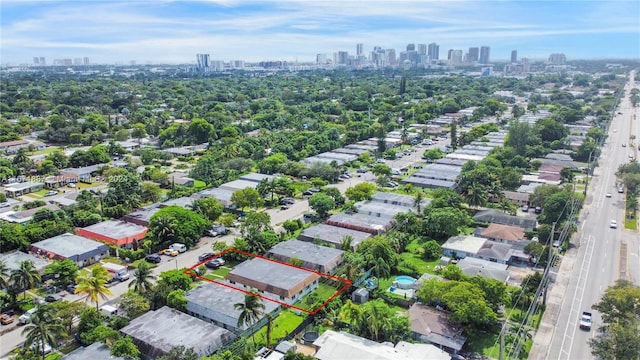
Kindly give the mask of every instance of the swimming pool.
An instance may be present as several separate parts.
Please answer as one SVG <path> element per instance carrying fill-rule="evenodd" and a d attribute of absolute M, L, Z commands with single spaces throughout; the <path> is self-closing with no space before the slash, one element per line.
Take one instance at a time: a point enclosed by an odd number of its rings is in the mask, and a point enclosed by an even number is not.
<path fill-rule="evenodd" d="M 397 276 L 394 282 L 394 285 L 401 289 L 411 289 L 416 280 L 415 278 L 408 276 L 403 275 L 401 276 Z"/>

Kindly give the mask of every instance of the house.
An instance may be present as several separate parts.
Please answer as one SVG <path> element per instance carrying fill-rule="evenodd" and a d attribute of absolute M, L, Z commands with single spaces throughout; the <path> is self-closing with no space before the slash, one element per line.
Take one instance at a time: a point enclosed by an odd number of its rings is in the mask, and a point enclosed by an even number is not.
<path fill-rule="evenodd" d="M 91 178 L 94 173 L 97 173 L 100 168 L 108 165 L 104 164 L 95 164 L 97 165 L 92 165 L 84 167 L 76 168 L 68 168 L 60 170 L 60 174 L 65 175 L 71 175 L 76 177 L 80 181 L 91 182 Z"/>
<path fill-rule="evenodd" d="M 402 180 L 401 183 L 426 188 L 454 188 L 456 180 L 462 169 L 460 166 L 456 166 L 441 164 L 430 164 L 410 176 Z"/>
<path fill-rule="evenodd" d="M 474 236 L 459 235 L 461 236 L 455 236 L 447 240 L 442 246 L 444 256 L 453 257 L 459 259 L 463 259 L 467 257 L 471 257 L 483 259 L 502 264 L 517 263 L 525 263 L 529 261 L 529 256 L 519 249 L 515 249 L 509 244 L 497 242 Z"/>
<path fill-rule="evenodd" d="M 314 242 L 318 241 L 336 248 L 340 248 L 342 243 L 346 238 L 350 238 L 350 245 L 353 251 L 355 251 L 360 243 L 371 236 L 371 233 L 323 224 L 319 224 L 310 227 L 303 230 L 298 237 L 298 240 L 309 242 Z"/>
<path fill-rule="evenodd" d="M 245 294 L 241 291 L 218 284 L 210 282 L 204 282 L 204 283 L 188 291 L 185 295 L 187 301 L 186 312 L 191 315 L 220 327 L 238 334 L 248 329 L 245 323 L 238 327 L 238 319 L 242 311 L 235 308 L 234 304 L 244 303 Z M 260 318 L 262 318 L 268 314 L 273 314 L 280 309 L 277 303 L 269 301 L 264 301 L 265 308 Z M 263 325 L 259 323 L 259 326 L 253 326 L 254 331 L 258 329 Z"/>
<path fill-rule="evenodd" d="M 11 183 L 4 185 L 4 192 L 7 197 L 15 198 L 22 195 L 38 191 L 43 189 L 45 184 L 41 182 L 34 182 L 28 181 L 30 182 L 21 182 Z"/>
<path fill-rule="evenodd" d="M 150 205 L 136 210 L 122 217 L 122 220 L 130 223 L 135 224 L 146 227 L 149 225 L 150 220 L 153 215 L 161 209 L 160 203 L 155 203 Z"/>
<path fill-rule="evenodd" d="M 148 312 L 133 320 L 126 326 L 120 330 L 122 334 L 130 336 L 143 354 L 151 358 L 155 358 L 165 355 L 173 348 L 181 346 L 194 349 L 199 358 L 209 356 L 221 347 L 233 341 L 236 336 L 231 332 L 215 325 L 165 306 L 157 310 Z"/>
<path fill-rule="evenodd" d="M 64 174 L 46 177 L 44 180 L 45 187 L 53 189 L 66 185 L 70 183 L 75 183 L 79 181 L 79 177 L 74 174 L 70 173 L 68 174 Z"/>
<path fill-rule="evenodd" d="M 395 224 L 395 219 L 384 217 L 379 217 L 357 213 L 353 214 L 343 213 L 338 213 L 333 215 L 325 221 L 325 224 L 369 233 L 375 235 L 385 232 L 392 228 Z"/>
<path fill-rule="evenodd" d="M 427 344 L 414 344 L 402 341 L 398 342 L 395 346 L 387 343 L 380 343 L 342 331 L 338 332 L 331 330 L 327 330 L 317 339 L 312 343 L 317 350 L 313 356 L 320 360 L 342 360 L 346 359 L 355 360 L 450 360 L 451 356 L 443 350 L 439 349 L 435 346 Z"/>
<path fill-rule="evenodd" d="M 170 154 L 175 157 L 182 156 L 186 156 L 195 155 L 195 151 L 187 147 L 183 147 L 177 148 L 178 147 L 174 147 L 172 148 L 168 148 L 160 151 L 166 152 Z"/>
<path fill-rule="evenodd" d="M 179 198 L 171 199 L 166 201 L 159 204 L 159 208 L 164 208 L 170 206 L 177 206 L 181 207 L 185 209 L 191 209 L 192 206 L 195 199 L 194 199 L 190 197 L 181 197 Z"/>
<path fill-rule="evenodd" d="M 228 206 L 232 204 L 231 199 L 233 192 L 232 190 L 217 188 L 209 188 L 211 189 L 206 189 L 196 193 L 191 196 L 195 199 L 214 198 L 224 206 Z"/>
<path fill-rule="evenodd" d="M 168 179 L 169 183 L 172 183 L 176 185 L 188 187 L 193 187 L 194 185 L 194 179 L 188 177 L 186 173 L 178 172 L 173 172 L 175 173 L 168 174 Z"/>
<path fill-rule="evenodd" d="M 463 328 L 452 325 L 449 321 L 448 314 L 444 312 L 423 304 L 415 303 L 409 308 L 408 312 L 410 328 L 413 334 L 414 339 L 425 343 L 432 344 L 442 349 L 455 354 L 461 350 L 466 342 L 466 337 L 462 336 Z"/>
<path fill-rule="evenodd" d="M 255 289 L 260 293 L 264 293 L 265 297 L 289 304 L 293 304 L 312 291 L 318 286 L 320 275 L 310 271 L 301 269 L 283 264 L 270 260 L 256 257 L 239 264 L 226 275 L 225 279 L 234 286 L 242 285 L 246 289 Z"/>
<path fill-rule="evenodd" d="M 0 260 L 5 264 L 9 271 L 16 270 L 20 268 L 20 263 L 24 261 L 30 261 L 33 263 L 36 270 L 41 273 L 43 272 L 45 267 L 49 265 L 49 262 L 45 260 L 41 257 L 35 256 L 34 254 L 26 253 L 19 251 L 13 251 L 6 253 L 0 253 Z"/>
<path fill-rule="evenodd" d="M 34 254 L 53 260 L 61 260 L 70 259 L 80 268 L 99 262 L 103 258 L 109 256 L 109 246 L 102 243 L 68 233 L 57 236 L 34 243 L 29 246 L 29 251 Z"/>
<path fill-rule="evenodd" d="M 61 360 L 84 360 L 88 359 L 95 360 L 125 360 L 125 357 L 120 357 L 114 356 L 110 354 L 111 349 L 110 347 L 100 342 L 96 342 L 86 347 L 80 347 L 70 353 L 66 355 L 61 357 Z"/>
<path fill-rule="evenodd" d="M 492 223 L 486 228 L 480 228 L 477 235 L 494 241 L 508 243 L 515 243 L 523 241 L 525 238 L 525 232 L 523 228 L 515 226 L 505 225 Z"/>
<path fill-rule="evenodd" d="M 414 196 L 398 194 L 394 193 L 387 192 L 383 192 L 377 191 L 372 197 L 370 201 L 380 203 L 401 206 L 407 208 L 413 208 L 415 205 L 415 198 Z M 430 199 L 424 199 L 421 205 L 424 207 L 430 203 Z"/>
<path fill-rule="evenodd" d="M 8 154 L 12 154 L 17 152 L 19 148 L 29 147 L 30 142 L 26 140 L 21 139 L 19 140 L 15 140 L 3 142 L 0 142 L 0 151 L 4 151 Z M 41 150 L 46 147 L 43 143 L 39 142 L 34 142 L 33 144 L 37 150 Z"/>
<path fill-rule="evenodd" d="M 509 281 L 510 277 L 508 270 L 508 265 L 470 257 L 467 257 L 459 260 L 456 265 L 466 275 L 470 277 L 480 276 L 485 278 L 497 280 L 506 284 Z"/>
<path fill-rule="evenodd" d="M 54 204 L 48 204 L 36 208 L 20 211 L 10 211 L 0 214 L 0 219 L 9 222 L 23 224 L 23 225 L 32 220 L 34 215 L 41 210 L 46 210 L 57 211 L 61 209 Z"/>
<path fill-rule="evenodd" d="M 530 194 L 526 192 L 525 192 L 504 191 L 504 195 L 506 199 L 510 201 L 517 206 L 528 205 L 529 201 L 529 198 Z"/>
<path fill-rule="evenodd" d="M 329 247 L 317 245 L 312 243 L 298 240 L 290 240 L 277 244 L 267 251 L 266 256 L 285 263 L 290 263 L 293 258 L 302 261 L 300 266 L 308 269 L 325 273 L 331 273 L 337 266 L 341 264 L 344 251 Z"/>
<path fill-rule="evenodd" d="M 143 239 L 148 231 L 147 227 L 134 224 L 123 221 L 113 220 L 108 220 L 86 227 L 77 229 L 75 234 L 99 241 L 104 242 L 110 245 L 124 247 L 132 247 L 134 242 L 138 242 Z"/>
<path fill-rule="evenodd" d="M 526 231 L 530 231 L 534 230 L 537 226 L 537 222 L 535 218 L 527 218 L 509 215 L 500 210 L 490 209 L 478 211 L 473 217 L 473 219 L 479 222 L 486 223 L 493 223 L 506 225 L 517 226 L 522 228 Z"/>

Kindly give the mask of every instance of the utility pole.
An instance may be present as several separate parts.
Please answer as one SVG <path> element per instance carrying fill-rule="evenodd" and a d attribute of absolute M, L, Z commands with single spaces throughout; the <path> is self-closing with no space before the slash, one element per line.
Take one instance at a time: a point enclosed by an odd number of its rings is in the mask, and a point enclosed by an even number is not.
<path fill-rule="evenodd" d="M 549 282 L 547 278 L 548 277 L 552 262 L 552 252 L 553 246 L 548 245 L 549 251 L 547 264 L 544 271 L 542 281 L 544 287 L 543 290 L 543 306 L 546 306 L 547 294 L 548 290 Z M 555 230 L 556 223 L 555 221 L 552 225 L 551 235 L 550 239 L 550 243 L 552 243 L 553 242 Z"/>
<path fill-rule="evenodd" d="M 500 343 L 499 356 L 499 360 L 504 360 L 504 350 L 505 346 L 504 337 L 504 333 L 507 325 L 506 324 L 506 319 L 505 322 L 502 327 L 500 334 Z"/>

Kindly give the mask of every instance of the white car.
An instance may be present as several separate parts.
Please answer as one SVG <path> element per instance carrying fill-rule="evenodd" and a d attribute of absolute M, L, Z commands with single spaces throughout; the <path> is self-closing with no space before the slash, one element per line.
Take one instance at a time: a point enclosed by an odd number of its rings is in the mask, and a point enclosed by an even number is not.
<path fill-rule="evenodd" d="M 607 193 L 606 196 L 607 198 L 611 198 L 612 196 L 612 194 L 611 193 Z"/>
<path fill-rule="evenodd" d="M 610 224 L 610 228 L 614 228 L 613 229 L 617 228 L 617 221 L 615 220 L 611 220 Z"/>

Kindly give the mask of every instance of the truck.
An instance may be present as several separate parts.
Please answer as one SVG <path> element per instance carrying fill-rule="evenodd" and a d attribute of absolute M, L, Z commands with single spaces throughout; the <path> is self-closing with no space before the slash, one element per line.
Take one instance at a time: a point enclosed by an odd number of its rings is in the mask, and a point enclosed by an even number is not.
<path fill-rule="evenodd" d="M 127 280 L 130 278 L 130 274 L 129 274 L 126 266 L 120 265 L 112 263 L 103 263 L 102 265 L 108 272 L 112 274 L 113 278 L 122 282 Z"/>
<path fill-rule="evenodd" d="M 104 314 L 106 318 L 110 318 L 113 316 L 117 316 L 118 314 L 118 310 L 116 307 L 108 305 L 103 305 L 105 306 L 100 307 L 100 311 Z"/>
<path fill-rule="evenodd" d="M 32 315 L 36 313 L 38 309 L 35 307 L 30 309 L 21 315 L 18 320 L 19 324 L 23 325 L 28 323 L 32 321 L 31 320 Z"/>
<path fill-rule="evenodd" d="M 591 329 L 592 319 L 592 313 L 588 312 L 584 311 L 586 312 L 582 312 L 582 315 L 580 319 L 579 325 L 580 329 L 589 330 Z"/>

